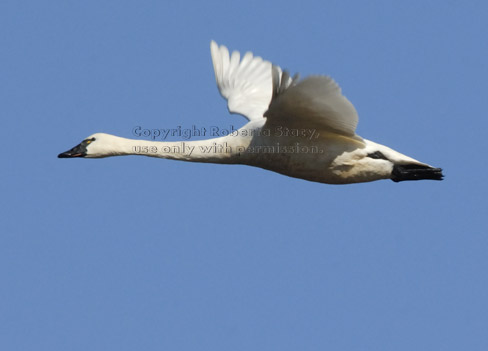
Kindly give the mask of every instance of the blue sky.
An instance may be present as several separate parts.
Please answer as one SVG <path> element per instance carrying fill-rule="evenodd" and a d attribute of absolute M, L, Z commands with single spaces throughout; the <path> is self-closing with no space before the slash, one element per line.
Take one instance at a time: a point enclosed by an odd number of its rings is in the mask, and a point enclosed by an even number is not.
<path fill-rule="evenodd" d="M 481 1 L 329 1 L 271 2 L 189 1 L 3 1 L 0 5 L 0 86 L 3 152 L 0 252 L 0 349 L 11 350 L 484 350 L 488 349 L 488 246 L 486 218 L 486 138 L 487 44 L 486 3 Z M 358 134 L 445 170 L 446 180 L 396 183 L 387 181 L 338 187 L 309 182 L 250 167 L 188 163 L 138 157 L 124 157 L 98 160 L 58 159 L 58 155 L 94 132 L 104 132 L 130 138 L 135 125 L 145 128 L 241 127 L 246 119 L 229 115 L 216 87 L 209 51 L 210 39 L 242 52 L 249 50 L 295 73 L 332 75 L 359 112 Z"/>

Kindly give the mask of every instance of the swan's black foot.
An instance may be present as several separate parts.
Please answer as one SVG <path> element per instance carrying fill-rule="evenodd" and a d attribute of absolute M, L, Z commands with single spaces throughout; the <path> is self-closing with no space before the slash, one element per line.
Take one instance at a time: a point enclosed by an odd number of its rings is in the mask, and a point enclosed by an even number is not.
<path fill-rule="evenodd" d="M 405 181 L 410 180 L 422 180 L 426 179 L 433 180 L 443 180 L 442 168 L 436 168 L 414 164 L 405 164 L 403 165 L 394 165 L 393 170 L 391 175 L 391 179 L 395 182 Z"/>

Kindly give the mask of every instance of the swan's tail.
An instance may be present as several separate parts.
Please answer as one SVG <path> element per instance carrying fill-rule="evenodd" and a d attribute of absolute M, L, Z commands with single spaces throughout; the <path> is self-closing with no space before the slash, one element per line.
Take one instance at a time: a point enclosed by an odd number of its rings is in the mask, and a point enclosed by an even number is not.
<path fill-rule="evenodd" d="M 426 165 L 412 164 L 395 164 L 391 175 L 391 179 L 395 182 L 405 181 L 410 180 L 423 180 L 427 179 L 432 180 L 443 180 L 442 168 L 434 168 Z"/>

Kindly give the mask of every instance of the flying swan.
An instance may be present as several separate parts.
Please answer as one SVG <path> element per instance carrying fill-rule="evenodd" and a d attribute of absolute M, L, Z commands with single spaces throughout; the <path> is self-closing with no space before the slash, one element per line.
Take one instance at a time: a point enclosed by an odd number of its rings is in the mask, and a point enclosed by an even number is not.
<path fill-rule="evenodd" d="M 354 107 L 341 92 L 340 88 L 331 77 L 316 75 L 299 80 L 297 75 L 293 77 L 279 67 L 248 52 L 241 58 L 239 52 L 235 51 L 230 54 L 227 48 L 211 41 L 210 47 L 217 85 L 221 95 L 227 100 L 229 111 L 246 117 L 250 121 L 241 128 L 225 136 L 206 140 L 175 142 L 164 142 L 128 139 L 103 133 L 93 134 L 71 149 L 58 155 L 59 158 L 97 158 L 126 155 L 139 155 L 187 161 L 255 166 L 289 176 L 322 183 L 339 184 L 366 182 L 389 178 L 395 182 L 426 179 L 443 180 L 442 169 L 432 167 L 384 146 L 362 138 L 354 133 L 359 119 Z"/>

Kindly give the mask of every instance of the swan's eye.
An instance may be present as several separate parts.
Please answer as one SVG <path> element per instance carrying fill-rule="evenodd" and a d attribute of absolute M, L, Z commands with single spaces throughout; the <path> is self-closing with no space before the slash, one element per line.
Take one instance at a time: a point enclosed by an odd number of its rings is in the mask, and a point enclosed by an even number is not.
<path fill-rule="evenodd" d="M 384 154 L 379 151 L 375 151 L 374 153 L 371 153 L 366 156 L 369 157 L 373 159 L 379 159 L 388 160 Z"/>
<path fill-rule="evenodd" d="M 87 145 L 91 143 L 96 139 L 94 138 L 90 138 L 92 139 L 88 139 L 84 140 L 84 143 Z"/>

